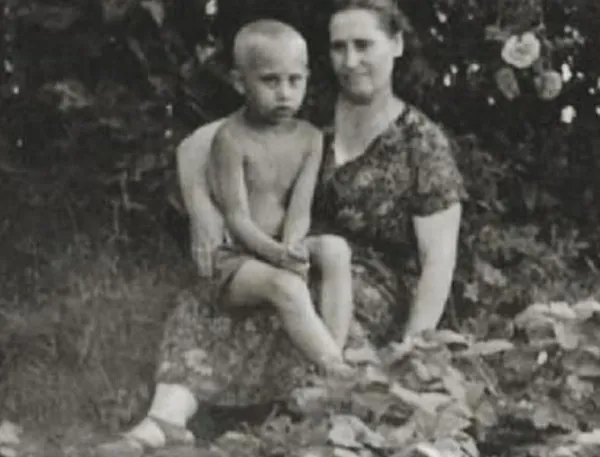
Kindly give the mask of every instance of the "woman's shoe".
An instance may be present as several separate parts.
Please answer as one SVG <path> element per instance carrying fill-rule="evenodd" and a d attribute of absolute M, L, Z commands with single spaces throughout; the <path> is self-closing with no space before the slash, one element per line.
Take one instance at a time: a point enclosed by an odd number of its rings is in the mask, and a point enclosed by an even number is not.
<path fill-rule="evenodd" d="M 143 421 L 151 421 L 162 434 L 164 438 L 162 445 L 158 447 L 142 437 L 131 434 L 124 434 L 119 438 L 113 441 L 99 445 L 95 450 L 94 457 L 143 457 L 148 452 L 169 447 L 182 446 L 193 446 L 195 443 L 195 438 L 192 432 L 186 428 L 172 424 L 162 419 L 151 416 L 147 416 Z"/>

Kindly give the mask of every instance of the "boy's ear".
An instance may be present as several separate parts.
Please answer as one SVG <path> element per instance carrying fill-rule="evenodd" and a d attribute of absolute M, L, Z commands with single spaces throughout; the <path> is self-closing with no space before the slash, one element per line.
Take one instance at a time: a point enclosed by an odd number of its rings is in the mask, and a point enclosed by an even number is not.
<path fill-rule="evenodd" d="M 393 39 L 394 43 L 394 57 L 398 58 L 402 56 L 404 52 L 404 39 L 403 34 L 402 32 L 398 32 L 394 35 Z"/>
<path fill-rule="evenodd" d="M 230 73 L 231 80 L 234 88 L 238 93 L 244 95 L 245 91 L 244 84 L 243 86 L 242 76 L 240 71 L 236 69 L 233 69 Z"/>

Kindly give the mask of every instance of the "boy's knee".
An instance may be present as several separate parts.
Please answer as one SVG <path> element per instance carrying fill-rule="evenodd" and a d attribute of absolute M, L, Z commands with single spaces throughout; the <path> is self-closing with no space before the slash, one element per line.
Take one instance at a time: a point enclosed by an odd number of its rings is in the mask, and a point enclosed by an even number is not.
<path fill-rule="evenodd" d="M 344 238 L 334 235 L 322 235 L 319 245 L 320 249 L 320 255 L 323 269 L 335 269 L 341 266 L 346 267 L 350 264 L 352 254 L 350 246 Z"/>
<path fill-rule="evenodd" d="M 272 275 L 267 282 L 267 294 L 270 300 L 272 300 L 274 304 L 282 306 L 289 304 L 293 306 L 299 302 L 306 301 L 306 299 L 309 295 L 306 284 L 298 275 L 284 270 L 282 270 Z"/>

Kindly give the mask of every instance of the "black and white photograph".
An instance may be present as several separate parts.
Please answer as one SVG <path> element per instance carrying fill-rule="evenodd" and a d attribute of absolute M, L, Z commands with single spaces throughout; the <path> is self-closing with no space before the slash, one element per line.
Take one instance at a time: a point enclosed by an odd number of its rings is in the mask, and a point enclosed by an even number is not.
<path fill-rule="evenodd" d="M 596 0 L 0 0 L 0 457 L 600 457 L 600 281 L 600 1 Z"/>

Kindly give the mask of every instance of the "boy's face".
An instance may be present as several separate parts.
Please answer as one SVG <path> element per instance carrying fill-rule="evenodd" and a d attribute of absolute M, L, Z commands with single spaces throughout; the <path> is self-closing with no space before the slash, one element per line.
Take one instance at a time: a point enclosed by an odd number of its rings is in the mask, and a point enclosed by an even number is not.
<path fill-rule="evenodd" d="M 271 39 L 264 39 L 252 50 L 239 70 L 239 82 L 246 99 L 247 109 L 251 111 L 253 116 L 270 124 L 278 124 L 290 119 L 297 113 L 305 96 L 308 72 L 307 66 L 308 62 L 306 47 L 303 41 L 294 39 L 283 39 L 278 42 Z"/>

